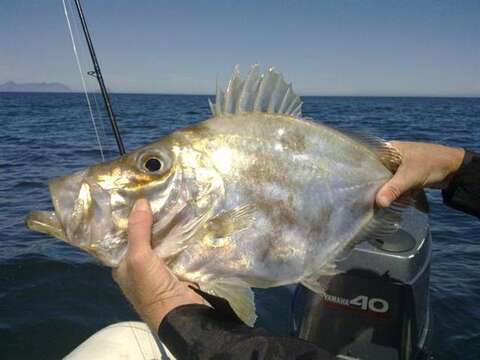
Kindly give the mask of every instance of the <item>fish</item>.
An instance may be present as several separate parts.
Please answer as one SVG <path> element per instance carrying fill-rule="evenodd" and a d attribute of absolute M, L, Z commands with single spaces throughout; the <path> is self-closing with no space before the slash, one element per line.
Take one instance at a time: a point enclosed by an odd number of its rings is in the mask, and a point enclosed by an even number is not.
<path fill-rule="evenodd" d="M 217 89 L 214 103 L 209 100 L 212 116 L 191 126 L 177 130 L 153 142 L 114 160 L 104 162 L 48 181 L 54 211 L 32 211 L 27 215 L 26 224 L 30 229 L 58 238 L 91 254 L 106 266 L 116 267 L 126 255 L 128 216 L 136 199 L 145 198 L 150 202 L 153 214 L 152 243 L 155 252 L 178 278 L 197 284 L 202 291 L 226 299 L 235 313 L 248 325 L 253 326 L 257 317 L 252 288 L 266 288 L 299 283 L 319 294 L 325 290 L 321 277 L 338 273 L 337 261 L 347 255 L 355 245 L 371 236 L 378 238 L 388 236 L 398 230 L 404 210 L 411 204 L 406 200 L 396 202 L 386 209 L 375 208 L 375 195 L 379 188 L 392 177 L 401 162 L 401 154 L 386 141 L 375 137 L 343 131 L 302 116 L 302 101 L 280 72 L 270 68 L 262 75 L 258 65 L 253 65 L 245 79 L 241 78 L 238 67 L 234 68 L 233 74 L 225 90 Z"/>

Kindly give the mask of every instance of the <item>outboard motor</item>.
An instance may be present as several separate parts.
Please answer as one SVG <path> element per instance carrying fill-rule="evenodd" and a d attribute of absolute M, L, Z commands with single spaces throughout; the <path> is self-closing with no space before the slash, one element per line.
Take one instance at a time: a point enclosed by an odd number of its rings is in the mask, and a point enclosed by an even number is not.
<path fill-rule="evenodd" d="M 432 359 L 428 349 L 431 335 L 432 322 L 429 301 L 429 279 L 431 252 L 431 240 L 427 214 L 411 208 L 407 213 L 399 230 L 387 240 L 381 241 L 373 238 L 356 246 L 348 256 L 336 264 L 341 273 L 321 280 L 325 283 L 325 293 L 320 295 L 314 293 L 302 286 L 298 287 L 293 301 L 292 323 L 293 335 L 315 343 L 340 359 L 409 360 Z"/>

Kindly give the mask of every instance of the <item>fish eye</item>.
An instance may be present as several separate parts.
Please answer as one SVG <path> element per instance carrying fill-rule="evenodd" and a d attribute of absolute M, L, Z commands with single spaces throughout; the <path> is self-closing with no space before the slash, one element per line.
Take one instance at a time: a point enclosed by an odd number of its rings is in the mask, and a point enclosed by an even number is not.
<path fill-rule="evenodd" d="M 162 163 L 158 158 L 152 157 L 153 158 L 148 158 L 144 163 L 144 168 L 150 172 L 155 172 L 161 169 L 162 167 Z"/>

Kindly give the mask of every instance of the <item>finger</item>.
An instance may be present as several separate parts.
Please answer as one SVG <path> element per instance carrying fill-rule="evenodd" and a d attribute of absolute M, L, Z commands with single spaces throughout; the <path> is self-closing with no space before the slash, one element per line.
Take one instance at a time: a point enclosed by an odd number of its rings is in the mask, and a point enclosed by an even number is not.
<path fill-rule="evenodd" d="M 405 166 L 401 165 L 393 177 L 385 184 L 382 187 L 377 193 L 376 197 L 376 201 L 377 205 L 384 208 L 390 206 L 392 202 L 396 200 L 405 193 L 410 190 L 415 188 L 417 185 L 417 180 L 416 173 L 413 169 L 409 169 Z"/>
<path fill-rule="evenodd" d="M 146 199 L 138 199 L 136 202 L 130 214 L 128 222 L 128 256 L 132 255 L 139 254 L 151 251 L 151 229 L 153 221 L 153 217 L 149 203 Z"/>

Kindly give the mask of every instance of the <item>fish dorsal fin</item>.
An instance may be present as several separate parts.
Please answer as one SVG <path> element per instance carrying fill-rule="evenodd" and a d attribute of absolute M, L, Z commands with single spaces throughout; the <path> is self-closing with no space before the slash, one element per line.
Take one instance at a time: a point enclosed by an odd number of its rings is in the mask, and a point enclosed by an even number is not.
<path fill-rule="evenodd" d="M 343 131 L 346 135 L 364 145 L 368 148 L 373 152 L 374 152 L 383 165 L 394 174 L 400 165 L 402 160 L 402 156 L 399 151 L 385 140 L 381 138 L 375 136 L 348 131 Z"/>
<path fill-rule="evenodd" d="M 221 91 L 217 85 L 215 104 L 209 100 L 210 109 L 214 117 L 229 114 L 236 114 L 252 112 L 259 112 L 285 114 L 297 117 L 301 117 L 301 111 L 302 103 L 298 95 L 294 92 L 291 84 L 286 83 L 281 74 L 277 72 L 272 68 L 269 68 L 265 74 L 259 74 L 259 66 L 255 63 L 251 68 L 245 80 L 241 79 L 238 64 L 234 69 L 232 76 L 225 91 Z"/>

